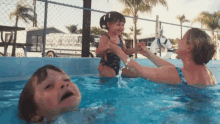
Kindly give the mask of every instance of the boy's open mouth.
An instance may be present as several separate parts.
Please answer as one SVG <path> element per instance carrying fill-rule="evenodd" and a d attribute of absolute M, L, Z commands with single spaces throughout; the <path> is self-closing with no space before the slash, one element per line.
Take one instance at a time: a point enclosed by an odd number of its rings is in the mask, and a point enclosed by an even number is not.
<path fill-rule="evenodd" d="M 74 93 L 69 91 L 67 91 L 67 93 L 66 91 L 62 97 L 61 96 L 60 102 L 61 102 L 65 99 L 73 95 L 74 95 Z"/>

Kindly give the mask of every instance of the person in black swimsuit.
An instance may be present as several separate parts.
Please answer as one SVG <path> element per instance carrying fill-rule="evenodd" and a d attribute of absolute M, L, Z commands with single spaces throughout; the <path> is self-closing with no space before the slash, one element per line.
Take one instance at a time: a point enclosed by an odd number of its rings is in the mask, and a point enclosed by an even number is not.
<path fill-rule="evenodd" d="M 99 67 L 98 66 L 100 76 L 105 77 L 114 77 L 119 74 L 118 73 L 120 68 L 120 58 L 115 54 L 110 52 L 108 49 L 109 48 L 107 44 L 109 42 L 116 44 L 128 55 L 138 52 L 138 47 L 127 49 L 125 45 L 122 40 L 121 34 L 124 30 L 125 19 L 123 15 L 117 12 L 113 11 L 112 12 L 108 12 L 107 14 L 102 16 L 100 20 L 100 27 L 108 30 L 108 33 L 101 36 L 99 45 L 97 49 L 96 50 L 96 54 L 102 57 L 101 58 L 101 59 Z M 122 75 L 124 75 L 126 73 L 132 73 L 126 69 L 123 69 L 122 71 Z"/>

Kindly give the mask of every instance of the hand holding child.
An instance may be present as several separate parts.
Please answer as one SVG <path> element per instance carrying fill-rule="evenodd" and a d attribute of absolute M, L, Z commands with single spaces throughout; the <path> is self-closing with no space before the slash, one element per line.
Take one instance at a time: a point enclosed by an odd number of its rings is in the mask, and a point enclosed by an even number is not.
<path fill-rule="evenodd" d="M 145 42 L 141 42 L 137 44 L 138 48 L 138 53 L 144 55 L 144 56 L 148 55 L 150 51 L 148 49 L 145 44 Z"/>
<path fill-rule="evenodd" d="M 135 45 L 136 52 L 137 51 L 138 52 L 142 50 L 141 45 L 145 46 L 145 42 L 141 42 Z"/>

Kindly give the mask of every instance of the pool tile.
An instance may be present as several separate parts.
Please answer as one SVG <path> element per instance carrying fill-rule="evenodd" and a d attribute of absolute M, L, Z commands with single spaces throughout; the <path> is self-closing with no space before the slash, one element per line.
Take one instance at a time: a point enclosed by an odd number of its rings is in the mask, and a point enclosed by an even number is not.
<path fill-rule="evenodd" d="M 90 62 L 92 62 L 88 60 L 91 58 L 81 58 L 77 60 L 78 62 L 77 66 L 78 68 L 78 74 L 90 74 Z"/>
<path fill-rule="evenodd" d="M 98 74 L 99 72 L 98 67 L 100 62 L 100 58 L 93 58 L 89 59 L 89 65 L 90 63 L 89 70 L 92 75 L 93 74 Z"/>
<path fill-rule="evenodd" d="M 32 57 L 34 58 L 30 57 L 27 58 L 23 57 L 25 58 L 21 58 L 21 65 L 22 69 L 21 67 L 22 73 L 22 75 L 32 75 L 38 68 L 42 67 L 42 59 L 40 58 L 36 58 Z"/>
<path fill-rule="evenodd" d="M 74 75 L 78 74 L 78 69 L 77 65 L 78 61 L 78 58 L 62 58 L 61 63 L 61 69 L 62 69 L 69 75 Z"/>
<path fill-rule="evenodd" d="M 0 62 L 1 63 L 0 66 L 0 77 L 13 76 L 17 76 L 21 75 L 21 68 L 20 63 L 21 65 L 21 59 L 14 57 L 1 57 Z"/>

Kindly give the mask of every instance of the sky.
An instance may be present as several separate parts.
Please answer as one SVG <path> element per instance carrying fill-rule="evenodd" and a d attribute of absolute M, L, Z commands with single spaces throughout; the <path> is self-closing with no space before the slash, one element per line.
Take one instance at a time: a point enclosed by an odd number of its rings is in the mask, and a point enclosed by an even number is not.
<path fill-rule="evenodd" d="M 190 21 L 194 19 L 203 11 L 207 11 L 211 13 L 218 11 L 220 11 L 220 0 L 167 0 L 168 6 L 168 10 L 164 7 L 160 5 L 155 6 L 153 9 L 151 14 L 149 13 L 138 13 L 140 18 L 144 18 L 152 20 L 156 20 L 156 15 L 158 15 L 160 21 L 165 22 L 177 24 L 180 24 L 178 19 L 177 21 L 176 16 L 179 15 L 185 14 L 186 19 L 190 20 Z M 92 9 L 99 10 L 107 12 L 112 11 L 116 11 L 121 12 L 125 6 L 117 0 L 109 0 L 109 4 L 106 0 L 92 0 Z M 142 35 L 147 36 L 147 35 L 151 35 L 155 33 L 155 24 L 154 22 L 146 21 L 142 21 L 142 20 L 137 22 L 137 28 L 142 28 Z M 164 24 L 162 24 L 164 35 L 168 38 L 180 38 L 180 28 L 179 26 L 175 26 Z M 83 5 L 83 0 L 62 0 L 62 4 L 63 3 L 65 3 L 82 7 Z M 131 19 L 127 19 L 126 22 L 125 27 L 129 27 L 133 25 Z M 198 23 L 194 23 L 192 26 L 194 27 L 201 28 L 201 25 Z M 186 22 L 182 24 L 186 26 L 191 26 L 190 22 Z M 183 34 L 184 36 L 185 32 L 190 28 L 183 28 Z M 129 32 L 129 28 L 125 29 L 125 32 Z M 60 2 L 61 0 L 52 0 L 55 1 Z M 209 34 L 211 32 L 207 31 L 208 35 Z"/>

